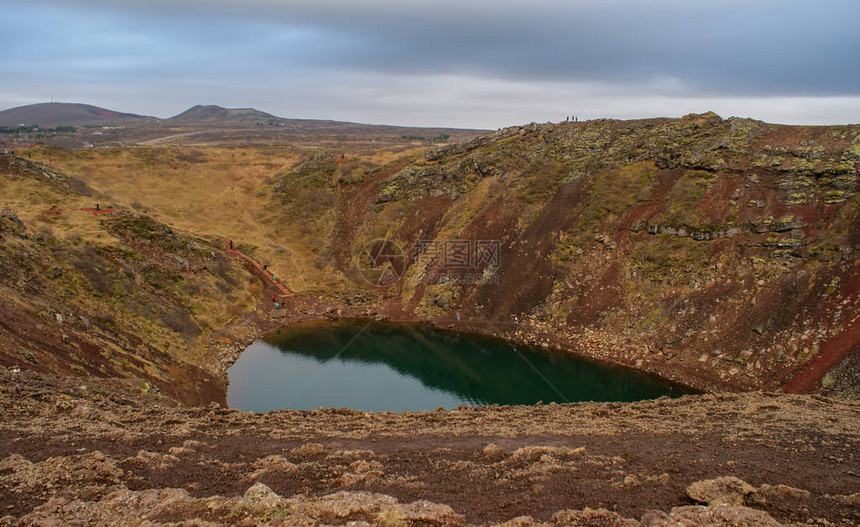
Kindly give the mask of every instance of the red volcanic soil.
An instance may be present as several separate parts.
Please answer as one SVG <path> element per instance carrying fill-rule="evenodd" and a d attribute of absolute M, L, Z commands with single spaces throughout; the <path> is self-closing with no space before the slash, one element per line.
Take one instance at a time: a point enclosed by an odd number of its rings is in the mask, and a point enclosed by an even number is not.
<path fill-rule="evenodd" d="M 250 272 L 263 282 L 265 289 L 274 289 L 277 297 L 283 298 L 294 294 L 290 289 L 265 268 L 258 261 L 237 249 L 234 248 L 225 250 L 226 254 L 242 262 Z"/>
<path fill-rule="evenodd" d="M 853 318 L 842 333 L 824 342 L 816 356 L 784 385 L 783 390 L 790 393 L 810 393 L 816 391 L 823 376 L 832 368 L 842 360 L 853 350 L 860 351 L 860 314 L 854 313 Z M 843 295 L 850 297 L 860 295 L 860 262 L 855 267 L 855 272 L 845 284 L 840 289 Z"/>

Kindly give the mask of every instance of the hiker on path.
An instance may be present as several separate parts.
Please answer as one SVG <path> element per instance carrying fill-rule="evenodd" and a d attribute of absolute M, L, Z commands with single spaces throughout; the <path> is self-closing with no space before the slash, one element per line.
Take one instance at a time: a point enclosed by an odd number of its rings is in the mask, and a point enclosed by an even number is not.
<path fill-rule="evenodd" d="M 229 241 L 229 249 L 232 250 L 233 250 L 233 243 L 232 239 L 230 240 Z"/>

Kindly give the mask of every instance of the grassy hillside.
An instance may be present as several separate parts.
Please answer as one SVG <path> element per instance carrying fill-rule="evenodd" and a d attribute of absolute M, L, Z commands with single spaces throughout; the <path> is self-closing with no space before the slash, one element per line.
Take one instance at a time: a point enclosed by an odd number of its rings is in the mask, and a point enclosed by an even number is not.
<path fill-rule="evenodd" d="M 330 219 L 334 214 L 334 198 L 367 178 L 379 168 L 403 156 L 403 147 L 376 148 L 354 147 L 335 150 L 331 148 L 261 146 L 242 148 L 153 146 L 149 147 L 66 150 L 47 147 L 32 149 L 32 157 L 75 175 L 128 208 L 149 215 L 184 231 L 217 235 L 233 240 L 249 254 L 268 265 L 277 275 L 285 278 L 293 289 L 300 291 L 339 287 L 345 280 L 324 270 L 330 259 L 321 243 L 326 227 L 317 220 L 328 212 Z M 322 161 L 328 166 L 326 174 L 313 173 L 304 178 L 299 174 Z M 286 205 L 283 196 L 285 192 L 296 205 Z M 412 147 L 422 153 L 427 147 Z M 313 230 L 317 222 L 322 230 Z"/>
<path fill-rule="evenodd" d="M 254 286 L 246 272 L 221 254 L 221 243 L 184 235 L 146 215 L 124 209 L 113 212 L 111 199 L 79 180 L 41 164 L 17 158 L 5 157 L 0 158 L 0 191 L 3 197 L 3 210 L 0 216 L 0 333 L 5 343 L 0 352 L 0 363 L 46 372 L 59 372 L 82 376 L 117 376 L 136 380 L 145 389 L 157 389 L 188 401 L 207 400 L 223 388 L 220 374 L 209 357 L 213 334 L 242 320 L 255 304 Z"/>

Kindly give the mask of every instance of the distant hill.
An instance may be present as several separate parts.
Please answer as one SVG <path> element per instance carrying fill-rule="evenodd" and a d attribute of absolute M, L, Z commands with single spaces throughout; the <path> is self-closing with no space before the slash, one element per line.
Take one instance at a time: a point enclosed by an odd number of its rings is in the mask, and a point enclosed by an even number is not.
<path fill-rule="evenodd" d="M 234 123 L 236 124 L 262 121 L 283 120 L 279 117 L 251 108 L 229 109 L 214 105 L 196 105 L 173 117 L 166 119 L 119 112 L 85 104 L 69 103 L 40 103 L 0 111 L 0 126 L 34 125 L 45 128 L 67 125 L 78 126 L 92 124 L 119 125 L 154 124 L 162 123 L 168 125 L 211 124 L 217 123 L 226 124 Z"/>
<path fill-rule="evenodd" d="M 181 113 L 166 120 L 167 123 L 197 123 L 201 122 L 226 121 L 251 122 L 275 120 L 279 120 L 282 118 L 251 108 L 229 109 L 214 105 L 196 105 Z"/>
<path fill-rule="evenodd" d="M 69 125 L 76 126 L 92 124 L 116 125 L 129 124 L 141 124 L 148 121 L 153 121 L 157 118 L 127 113 L 122 113 L 86 104 L 70 103 L 39 103 L 0 111 L 0 126 L 34 125 L 46 128 L 50 128 L 63 125 Z"/>
<path fill-rule="evenodd" d="M 25 129 L 19 134 L 0 134 L 0 145 L 11 146 L 35 142 L 68 148 L 97 145 L 150 144 L 168 142 L 172 144 L 195 144 L 202 140 L 209 145 L 264 143 L 270 144 L 300 141 L 310 142 L 341 141 L 346 139 L 405 143 L 443 143 L 468 139 L 484 131 L 476 130 L 441 128 L 421 128 L 390 125 L 376 125 L 330 120 L 283 118 L 251 108 L 226 108 L 215 105 L 196 105 L 175 116 L 166 119 L 119 112 L 85 104 L 63 103 L 41 103 L 0 111 L 0 127 L 39 126 L 42 130 Z M 76 132 L 45 135 L 44 129 L 65 125 L 78 127 Z M 102 124 L 122 127 L 110 131 L 96 130 Z"/>

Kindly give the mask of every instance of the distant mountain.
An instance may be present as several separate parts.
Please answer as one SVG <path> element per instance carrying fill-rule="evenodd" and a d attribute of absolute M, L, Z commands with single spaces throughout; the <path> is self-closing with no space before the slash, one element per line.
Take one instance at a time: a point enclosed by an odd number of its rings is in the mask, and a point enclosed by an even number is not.
<path fill-rule="evenodd" d="M 36 125 L 45 128 L 50 128 L 63 125 L 69 125 L 76 126 L 94 124 L 114 125 L 139 124 L 149 121 L 155 121 L 157 118 L 127 113 L 123 113 L 85 104 L 69 103 L 55 103 L 51 102 L 28 105 L 0 111 L 0 126 Z"/>
<path fill-rule="evenodd" d="M 221 107 L 216 105 L 196 105 L 181 113 L 166 120 L 167 123 L 191 123 L 200 122 L 227 121 L 250 122 L 261 121 L 280 120 L 280 118 L 270 114 L 251 108 L 230 109 Z"/>
<path fill-rule="evenodd" d="M 119 112 L 85 104 L 69 103 L 40 103 L 0 111 L 0 126 L 36 125 L 45 128 L 67 125 L 79 126 L 93 124 L 118 125 L 152 124 L 159 123 L 178 125 L 226 123 L 241 123 L 278 120 L 282 118 L 251 108 L 229 109 L 214 105 L 197 105 L 173 117 L 166 119 Z"/>
<path fill-rule="evenodd" d="M 119 112 L 85 104 L 65 103 L 41 103 L 0 111 L 0 127 L 37 126 L 43 129 L 66 125 L 78 127 L 76 134 L 60 133 L 49 136 L 30 130 L 25 135 L 17 134 L 13 137 L 0 134 L 0 144 L 39 142 L 69 148 L 98 145 L 149 144 L 168 142 L 174 144 L 194 142 L 201 139 L 200 134 L 206 133 L 206 144 L 245 144 L 249 142 L 276 143 L 291 142 L 299 138 L 303 141 L 342 141 L 346 138 L 375 141 L 442 143 L 472 138 L 483 131 L 462 129 L 408 127 L 392 125 L 376 125 L 330 120 L 283 118 L 251 108 L 226 108 L 215 105 L 196 105 L 177 115 L 166 119 Z M 108 133 L 95 129 L 102 125 L 120 126 L 122 130 L 113 130 Z M 246 132 L 253 128 L 254 134 L 250 137 Z"/>

